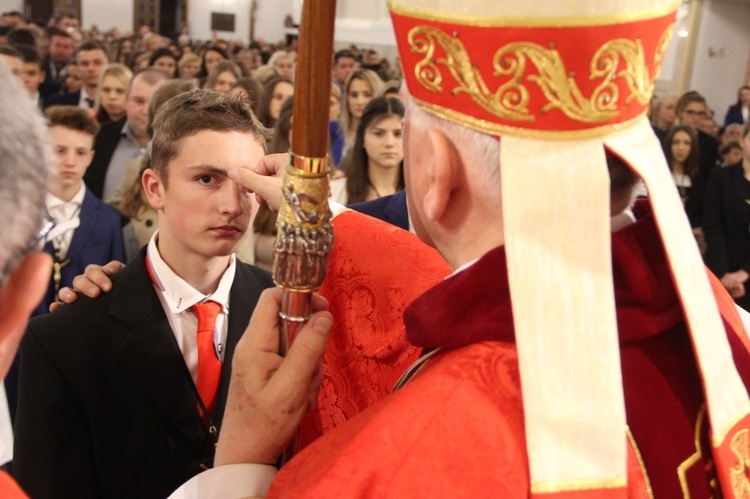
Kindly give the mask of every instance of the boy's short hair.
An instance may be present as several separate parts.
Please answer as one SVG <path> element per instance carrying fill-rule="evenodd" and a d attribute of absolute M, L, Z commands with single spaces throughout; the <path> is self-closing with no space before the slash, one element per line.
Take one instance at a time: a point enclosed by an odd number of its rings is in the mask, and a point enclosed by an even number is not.
<path fill-rule="evenodd" d="M 49 127 L 59 126 L 85 133 L 94 137 L 98 132 L 100 127 L 91 117 L 89 113 L 82 108 L 75 106 L 59 105 L 55 105 L 47 108 L 44 113 Z"/>
<path fill-rule="evenodd" d="M 729 141 L 720 147 L 719 152 L 719 156 L 723 156 L 727 154 L 734 149 L 742 149 L 741 145 L 738 141 L 733 139 Z"/>
<path fill-rule="evenodd" d="M 101 50 L 108 59 L 108 54 L 106 49 L 102 42 L 95 40 L 90 40 L 85 42 L 77 49 L 76 54 L 87 51 Z"/>
<path fill-rule="evenodd" d="M 41 57 L 36 49 L 29 45 L 19 44 L 17 45 L 13 45 L 22 55 L 24 63 L 33 63 L 37 65 L 43 71 L 43 65 Z"/>
<path fill-rule="evenodd" d="M 679 116 L 687 107 L 691 103 L 698 103 L 703 105 L 707 108 L 707 103 L 705 98 L 702 95 L 695 91 L 688 91 L 679 98 L 676 107 L 676 112 Z"/>
<path fill-rule="evenodd" d="M 167 165 L 178 153 L 179 141 L 184 138 L 205 131 L 229 132 L 234 131 L 252 133 L 265 152 L 269 136 L 269 132 L 258 120 L 249 106 L 241 96 L 221 93 L 211 90 L 199 89 L 191 92 L 181 94 L 169 100 L 156 113 L 153 124 L 154 131 L 152 145 L 151 168 L 158 173 L 166 187 L 168 175 Z"/>
<path fill-rule="evenodd" d="M 23 61 L 23 55 L 17 48 L 7 44 L 0 44 L 0 55 L 4 55 L 16 58 Z"/>

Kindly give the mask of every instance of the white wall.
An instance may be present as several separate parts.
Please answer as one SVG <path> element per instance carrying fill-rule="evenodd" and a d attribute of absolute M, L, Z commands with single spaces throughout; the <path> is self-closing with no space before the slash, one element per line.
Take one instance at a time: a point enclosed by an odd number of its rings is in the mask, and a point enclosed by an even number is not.
<path fill-rule="evenodd" d="M 121 32 L 133 32 L 133 4 L 132 0 L 81 0 L 81 25 L 86 28 L 96 25 L 102 32 L 116 27 Z"/>
<path fill-rule="evenodd" d="M 191 35 L 194 39 L 208 40 L 212 38 L 211 25 L 211 13 L 235 14 L 235 32 L 227 32 L 221 31 L 217 32 L 217 37 L 232 40 L 239 38 L 246 42 L 249 35 L 249 21 L 251 2 L 253 0 L 188 0 L 188 8 L 189 24 Z"/>
<path fill-rule="evenodd" d="M 0 13 L 10 11 L 18 11 L 23 13 L 23 8 L 24 4 L 23 0 L 0 0 Z"/>
<path fill-rule="evenodd" d="M 292 0 L 255 0 L 258 5 L 256 12 L 255 31 L 255 35 L 256 39 L 261 39 L 270 43 L 274 43 L 283 40 L 287 31 L 284 25 L 285 17 L 293 13 L 294 7 Z"/>
<path fill-rule="evenodd" d="M 716 121 L 722 123 L 728 106 L 736 101 L 737 89 L 745 83 L 748 57 L 750 50 L 750 3 L 730 0 L 708 0 L 704 4 L 698 29 L 698 36 L 689 88 L 698 91 L 706 97 L 710 107 L 716 112 Z"/>

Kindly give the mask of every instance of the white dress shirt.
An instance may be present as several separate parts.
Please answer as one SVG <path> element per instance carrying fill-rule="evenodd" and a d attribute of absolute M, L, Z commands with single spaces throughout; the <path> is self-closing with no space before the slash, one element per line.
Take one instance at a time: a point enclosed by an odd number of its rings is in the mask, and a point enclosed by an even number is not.
<path fill-rule="evenodd" d="M 80 222 L 80 213 L 86 189 L 85 184 L 82 183 L 80 188 L 69 202 L 60 199 L 48 192 L 45 197 L 45 201 L 48 214 L 55 226 L 47 236 L 47 241 L 51 241 L 60 259 L 64 260 L 67 255 L 73 235 Z"/>
<path fill-rule="evenodd" d="M 82 86 L 80 90 L 80 95 L 78 107 L 86 109 L 93 109 L 95 102 L 95 97 L 88 94 L 83 86 Z"/>
<path fill-rule="evenodd" d="M 228 327 L 229 297 L 236 270 L 236 260 L 233 254 L 230 258 L 230 264 L 222 276 L 215 292 L 209 295 L 205 295 L 196 290 L 174 272 L 160 256 L 156 243 L 159 231 L 152 236 L 147 248 L 147 257 L 156 281 L 155 288 L 181 352 L 192 377 L 193 381 L 197 383 L 198 361 L 197 330 L 198 322 L 196 314 L 189 309 L 195 304 L 207 301 L 215 301 L 223 307 L 217 317 L 214 335 L 214 345 L 218 358 L 223 362 Z"/>

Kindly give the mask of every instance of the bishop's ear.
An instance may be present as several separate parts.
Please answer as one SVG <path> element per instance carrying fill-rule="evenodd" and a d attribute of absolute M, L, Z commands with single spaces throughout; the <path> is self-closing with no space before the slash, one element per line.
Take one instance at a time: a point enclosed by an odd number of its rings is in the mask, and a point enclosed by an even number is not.
<path fill-rule="evenodd" d="M 433 129 L 427 132 L 432 151 L 432 160 L 427 168 L 428 178 L 428 186 L 424 201 L 425 214 L 429 219 L 434 221 L 438 220 L 443 216 L 451 198 L 453 192 L 458 186 L 459 172 L 461 159 L 452 141 L 441 131 L 441 130 Z"/>

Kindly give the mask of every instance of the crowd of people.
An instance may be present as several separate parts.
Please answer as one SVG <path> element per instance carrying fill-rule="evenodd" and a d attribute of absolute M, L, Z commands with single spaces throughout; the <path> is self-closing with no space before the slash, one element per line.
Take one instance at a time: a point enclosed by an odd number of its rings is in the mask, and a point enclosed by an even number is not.
<path fill-rule="evenodd" d="M 750 231 L 747 223 L 750 192 L 750 128 L 747 118 L 750 101 L 750 86 L 744 85 L 739 89 L 737 102 L 727 109 L 723 127 L 717 125 L 704 97 L 694 90 L 679 96 L 668 94 L 655 98 L 650 111 L 653 130 L 660 140 L 675 184 L 707 266 L 719 277 L 727 290 L 745 310 L 750 310 L 750 300 L 746 288 L 750 274 Z"/>
<path fill-rule="evenodd" d="M 404 87 L 400 72 L 374 50 L 342 49 L 332 54 L 328 139 L 332 206 L 345 205 L 390 223 L 389 228 L 337 211 L 332 277 L 321 290 L 339 323 L 333 326 L 326 301 L 315 296 L 310 320 L 287 359 L 262 357 L 274 350 L 279 296 L 265 290 L 275 285 L 270 277 L 281 189 L 252 171 L 276 177 L 285 166 L 285 155 L 293 141 L 296 44 L 192 39 L 187 31 L 171 39 L 144 27 L 134 34 L 81 29 L 75 18 L 61 14 L 42 27 L 28 22 L 16 11 L 0 18 L 0 64 L 19 80 L 34 107 L 45 117 L 52 166 L 44 195 L 44 225 L 33 243 L 51 259 L 52 271 L 23 345 L 4 381 L 17 438 L 11 471 L 32 496 L 164 497 L 186 482 L 185 497 L 223 481 L 256 495 L 267 493 L 277 458 L 321 388 L 316 411 L 301 424 L 309 449 L 279 473 L 271 493 L 324 495 L 345 486 L 354 494 L 438 490 L 442 480 L 422 475 L 412 483 L 381 458 L 400 455 L 405 441 L 414 451 L 401 463 L 413 472 L 443 444 L 462 461 L 473 459 L 461 440 L 483 432 L 461 423 L 467 404 L 477 403 L 488 420 L 506 422 L 489 433 L 510 441 L 501 465 L 508 474 L 442 467 L 453 494 L 527 491 L 539 476 L 539 464 L 527 450 L 522 409 L 516 337 L 525 334 L 510 318 L 520 310 L 510 304 L 518 248 L 505 252 L 506 235 L 486 224 L 513 219 L 499 194 L 499 173 L 490 168 L 514 142 L 479 132 L 460 113 L 484 113 L 435 102 Z M 672 256 L 648 209 L 651 194 L 623 159 L 608 150 L 615 297 L 626 298 L 637 319 L 617 312 L 624 376 L 624 397 L 633 446 L 647 457 L 628 487 L 652 488 L 665 498 L 684 487 L 707 493 L 716 487 L 713 461 L 707 453 L 696 458 L 708 476 L 671 476 L 705 418 L 700 369 L 692 359 L 687 313 L 680 310 L 681 288 L 668 277 Z M 737 305 L 750 312 L 750 86 L 742 86 L 721 128 L 699 92 L 654 97 L 647 112 L 704 262 Z M 733 306 L 715 289 L 729 344 L 742 380 L 750 371 Z M 681 444 L 660 457 L 658 432 L 670 426 L 672 414 L 680 414 L 672 436 Z M 391 398 L 385 394 L 411 361 L 417 361 L 413 383 Z M 230 480 L 200 471 L 251 462 Z M 672 403 L 672 412 L 653 415 L 646 400 Z M 504 442 L 493 441 L 476 453 L 490 461 Z M 656 386 L 638 371 L 647 365 L 662 373 Z M 334 327 L 325 360 L 325 378 L 318 367 L 330 327 Z M 333 445 L 317 437 L 341 426 Z M 435 422 L 442 433 L 433 439 L 421 432 Z M 656 278 L 640 290 L 637 277 L 651 273 Z M 373 441 L 384 453 L 367 458 Z M 488 292 L 500 267 L 499 289 Z M 388 265 L 366 263 L 373 258 L 388 258 Z M 343 424 L 361 410 L 357 425 Z M 415 232 L 440 255 L 408 233 Z M 457 275 L 438 284 L 452 269 Z M 404 170 L 405 150 L 412 168 Z M 335 470 L 322 478 L 319 469 Z"/>

